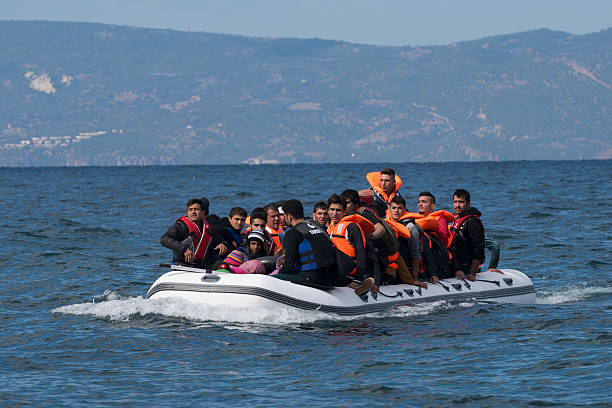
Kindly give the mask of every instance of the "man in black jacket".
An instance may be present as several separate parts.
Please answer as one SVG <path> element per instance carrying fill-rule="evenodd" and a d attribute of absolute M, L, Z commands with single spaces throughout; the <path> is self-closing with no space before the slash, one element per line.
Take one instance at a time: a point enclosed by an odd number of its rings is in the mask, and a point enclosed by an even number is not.
<path fill-rule="evenodd" d="M 455 213 L 457 219 L 451 228 L 452 243 L 449 249 L 452 254 L 451 268 L 457 278 L 464 279 L 466 278 L 472 281 L 476 279 L 475 275 L 479 270 L 480 265 L 484 262 L 485 256 L 484 252 L 485 246 L 485 232 L 484 227 L 480 218 L 481 214 L 476 208 L 470 206 L 470 193 L 463 189 L 457 189 L 453 196 L 453 206 Z"/>
<path fill-rule="evenodd" d="M 187 214 L 176 220 L 175 224 L 170 227 L 160 240 L 161 244 L 166 247 L 173 250 L 173 262 L 184 263 L 195 263 L 207 268 L 211 267 L 227 250 L 227 243 L 215 232 L 211 228 L 206 220 L 206 215 L 208 215 L 208 199 L 204 202 L 202 199 L 192 198 L 187 202 Z"/>
<path fill-rule="evenodd" d="M 292 199 L 285 202 L 282 207 L 287 223 L 290 227 L 284 236 L 283 248 L 285 249 L 285 257 L 283 265 L 276 277 L 280 279 L 301 283 L 328 284 L 335 280 L 335 264 L 336 260 L 333 246 L 325 228 L 309 218 L 305 218 L 302 203 L 298 200 Z"/>

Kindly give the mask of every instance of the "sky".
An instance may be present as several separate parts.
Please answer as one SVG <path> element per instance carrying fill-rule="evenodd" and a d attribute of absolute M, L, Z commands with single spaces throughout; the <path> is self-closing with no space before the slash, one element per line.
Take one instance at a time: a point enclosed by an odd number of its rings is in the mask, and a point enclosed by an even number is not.
<path fill-rule="evenodd" d="M 0 0 L 0 20 L 41 20 L 95 22 L 142 27 L 235 34 L 263 37 L 275 37 L 320 38 L 367 44 L 400 46 L 439 45 L 491 36 L 545 28 L 579 34 L 595 32 L 612 26 L 612 0 L 420 0 L 310 0 L 306 1 L 290 0 L 146 0 Z"/>

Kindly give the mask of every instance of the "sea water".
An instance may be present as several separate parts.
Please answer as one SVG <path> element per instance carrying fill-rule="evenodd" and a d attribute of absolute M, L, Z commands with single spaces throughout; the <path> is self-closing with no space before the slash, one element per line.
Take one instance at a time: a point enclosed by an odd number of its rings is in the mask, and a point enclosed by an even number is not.
<path fill-rule="evenodd" d="M 279 309 L 228 309 L 193 304 L 183 300 L 144 300 L 147 289 L 164 270 L 157 265 L 171 260 L 171 252 L 159 244 L 159 238 L 184 210 L 188 198 L 205 196 L 211 201 L 211 212 L 226 217 L 231 207 L 240 206 L 250 210 L 274 200 L 296 198 L 303 200 L 307 213 L 316 202 L 347 188 L 366 188 L 365 174 L 389 165 L 377 164 L 0 169 L 0 200 L 2 212 L 0 303 L 0 402 L 2 406 L 290 406 L 611 406 L 612 302 L 611 161 L 565 161 L 557 162 L 457 163 L 393 164 L 403 181 L 401 192 L 414 211 L 418 192 L 428 190 L 437 196 L 436 208 L 451 210 L 452 191 L 461 187 L 472 192 L 472 204 L 482 212 L 487 235 L 502 243 L 500 267 L 520 269 L 531 277 L 538 293 L 536 305 L 507 305 L 482 302 L 439 302 L 358 317 L 343 317 L 311 311 Z"/>

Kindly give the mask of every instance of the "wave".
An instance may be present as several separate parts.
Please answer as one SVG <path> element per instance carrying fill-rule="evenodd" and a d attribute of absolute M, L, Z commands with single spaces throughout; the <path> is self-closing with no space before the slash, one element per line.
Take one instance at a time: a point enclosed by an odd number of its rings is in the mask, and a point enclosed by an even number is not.
<path fill-rule="evenodd" d="M 282 306 L 268 309 L 264 308 L 253 309 L 220 307 L 194 303 L 179 298 L 145 299 L 141 296 L 135 297 L 126 297 L 114 292 L 108 291 L 89 302 L 63 306 L 53 309 L 52 312 L 70 315 L 88 315 L 117 322 L 126 322 L 143 320 L 146 316 L 160 316 L 172 319 L 179 319 L 194 323 L 213 322 L 250 323 L 277 326 L 292 324 L 312 323 L 318 321 L 350 321 L 364 318 L 364 315 L 358 316 L 343 316 L 315 311 L 311 311 Z M 439 301 L 415 306 L 402 306 L 386 312 L 367 315 L 368 318 L 378 318 L 420 316 L 438 312 L 457 307 L 468 307 L 474 304 L 469 302 L 453 303 Z"/>
<path fill-rule="evenodd" d="M 553 305 L 566 303 L 580 301 L 593 297 L 601 295 L 606 295 L 612 293 L 612 287 L 590 286 L 578 286 L 576 287 L 567 288 L 557 292 L 537 291 L 536 304 L 549 304 Z"/>

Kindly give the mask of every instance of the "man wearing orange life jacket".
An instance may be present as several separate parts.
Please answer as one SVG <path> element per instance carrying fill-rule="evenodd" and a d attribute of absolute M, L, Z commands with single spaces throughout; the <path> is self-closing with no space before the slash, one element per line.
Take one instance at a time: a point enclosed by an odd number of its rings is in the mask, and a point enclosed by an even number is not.
<path fill-rule="evenodd" d="M 328 200 L 328 211 L 330 218 L 330 225 L 328 228 L 328 233 L 334 245 L 340 252 L 337 265 L 342 275 L 347 277 L 348 286 L 354 289 L 356 294 L 360 295 L 369 291 L 372 287 L 374 283 L 374 279 L 370 276 L 367 266 L 367 253 L 365 243 L 365 234 L 372 232 L 374 228 L 373 224 L 363 217 L 356 214 L 346 215 L 346 202 L 342 197 L 336 194 L 332 194 Z M 366 229 L 365 233 L 364 232 L 362 228 Z"/>
<path fill-rule="evenodd" d="M 276 250 L 282 249 L 282 245 L 280 235 L 282 231 L 280 224 L 280 214 L 277 203 L 271 203 L 264 207 L 265 212 L 266 210 L 267 220 L 265 229 L 269 234 L 272 238 L 275 244 Z"/>
<path fill-rule="evenodd" d="M 373 202 L 382 204 L 388 207 L 393 197 L 400 195 L 398 191 L 402 184 L 401 179 L 396 174 L 394 170 L 390 168 L 385 168 L 378 172 L 367 173 L 366 178 L 370 185 L 370 188 L 359 191 L 359 196 L 362 202 L 369 204 Z"/>
<path fill-rule="evenodd" d="M 418 213 L 434 219 L 430 221 L 438 221 L 434 228 L 427 228 L 427 230 L 432 230 L 437 236 L 447 247 L 450 245 L 449 238 L 450 235 L 448 226 L 449 222 L 455 222 L 455 217 L 446 211 L 438 211 L 434 212 L 435 206 L 435 196 L 430 192 L 426 191 L 419 194 L 417 205 Z M 436 222 L 427 222 L 431 220 L 421 221 L 420 225 L 425 229 L 425 223 L 431 226 Z"/>
<path fill-rule="evenodd" d="M 424 278 L 431 280 L 434 284 L 438 282 L 438 276 L 434 273 L 423 274 L 422 270 L 435 270 L 432 261 L 431 253 L 428 251 L 429 247 L 429 243 L 415 224 L 414 221 L 424 217 L 418 214 L 406 212 L 406 201 L 401 197 L 394 197 L 391 201 L 387 217 L 388 219 L 406 226 L 410 232 L 410 238 L 406 239 L 400 239 L 400 254 L 406 261 L 411 270 L 415 283 L 426 288 L 428 286 L 421 280 Z M 429 267 L 424 269 L 422 266 Z"/>
<path fill-rule="evenodd" d="M 390 242 L 384 240 L 386 232 L 376 211 L 380 208 L 384 207 L 383 214 L 383 219 L 386 207 L 379 205 L 362 206 L 360 199 L 359 194 L 356 190 L 348 189 L 341 192 L 340 197 L 346 202 L 346 214 L 358 214 L 370 221 L 374 226 L 374 230 L 370 233 L 365 233 L 365 237 L 366 249 L 368 257 L 368 268 L 375 282 L 372 292 L 376 293 L 382 276 L 384 278 L 384 273 L 389 265 L 397 267 L 397 265 L 392 263 L 397 261 L 397 248 L 393 251 L 388 247 Z"/>
<path fill-rule="evenodd" d="M 208 213 L 208 200 L 204 203 L 202 199 L 193 198 L 188 201 L 187 206 L 187 214 L 177 219 L 174 225 L 170 227 L 160 240 L 161 244 L 166 247 L 173 250 L 173 262 L 188 263 L 195 263 L 200 264 L 204 267 L 211 267 L 214 262 L 220 259 L 219 255 L 224 255 L 227 250 L 227 243 L 215 232 L 211 228 L 205 218 Z"/>
<path fill-rule="evenodd" d="M 484 261 L 485 257 L 485 232 L 484 227 L 480 218 L 481 214 L 475 207 L 471 207 L 470 200 L 470 195 L 468 191 L 463 189 L 457 189 L 453 196 L 453 206 L 455 213 L 456 220 L 451 228 L 451 243 L 450 250 L 452 254 L 451 268 L 457 278 L 464 279 L 468 279 L 474 281 L 480 266 Z"/>

